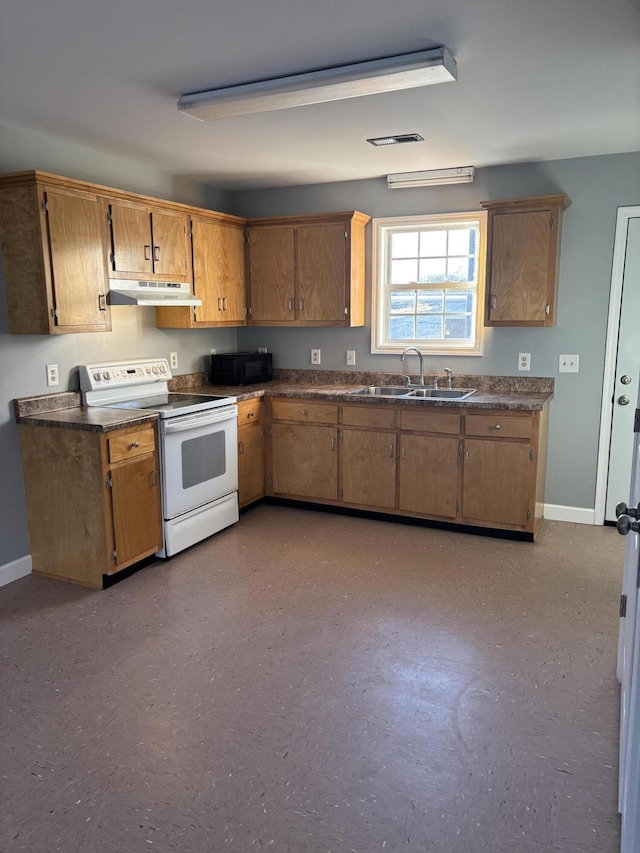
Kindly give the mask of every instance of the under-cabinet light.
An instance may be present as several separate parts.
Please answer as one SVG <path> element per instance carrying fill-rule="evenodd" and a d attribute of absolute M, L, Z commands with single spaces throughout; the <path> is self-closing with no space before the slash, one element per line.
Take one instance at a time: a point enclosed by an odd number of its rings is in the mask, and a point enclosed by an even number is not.
<path fill-rule="evenodd" d="M 210 121 L 224 118 L 400 90 L 457 80 L 456 61 L 445 47 L 432 49 L 239 85 L 184 95 L 178 100 L 178 111 L 189 115 L 201 121 Z"/>
<path fill-rule="evenodd" d="M 388 188 L 393 189 L 467 183 L 473 182 L 475 175 L 475 167 L 457 167 L 459 168 L 402 173 L 387 175 Z"/>

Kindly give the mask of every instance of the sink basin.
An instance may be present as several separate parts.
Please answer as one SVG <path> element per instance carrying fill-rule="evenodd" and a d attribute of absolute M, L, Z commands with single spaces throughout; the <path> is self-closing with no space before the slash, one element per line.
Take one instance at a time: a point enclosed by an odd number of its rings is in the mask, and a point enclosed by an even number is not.
<path fill-rule="evenodd" d="M 464 399 L 475 393 L 475 389 L 445 389 L 419 388 L 411 391 L 405 396 L 416 398 L 423 398 L 443 400 L 451 399 L 455 399 L 459 400 Z"/>
<path fill-rule="evenodd" d="M 371 385 L 348 392 L 351 395 L 364 396 L 391 397 L 421 399 L 444 400 L 453 399 L 458 400 L 465 399 L 474 393 L 476 389 L 437 389 L 430 387 L 421 387 L 377 386 Z"/>
<path fill-rule="evenodd" d="M 368 386 L 348 392 L 350 395 L 369 396 L 408 397 L 411 393 L 411 389 L 406 387 L 392 386 Z"/>

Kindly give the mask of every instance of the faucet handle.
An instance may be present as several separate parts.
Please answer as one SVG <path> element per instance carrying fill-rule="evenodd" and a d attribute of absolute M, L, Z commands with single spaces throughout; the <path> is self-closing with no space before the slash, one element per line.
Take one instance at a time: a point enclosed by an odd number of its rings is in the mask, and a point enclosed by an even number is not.
<path fill-rule="evenodd" d="M 444 368 L 444 372 L 446 376 L 447 389 L 451 389 L 452 387 L 452 370 L 449 368 Z"/>

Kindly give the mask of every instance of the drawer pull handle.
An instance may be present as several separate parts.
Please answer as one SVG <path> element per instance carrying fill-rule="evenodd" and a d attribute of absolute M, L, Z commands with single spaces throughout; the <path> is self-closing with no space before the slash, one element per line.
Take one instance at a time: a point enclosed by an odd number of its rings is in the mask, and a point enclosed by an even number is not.
<path fill-rule="evenodd" d="M 330 447 L 331 451 L 335 450 L 335 438 L 331 438 Z"/>
<path fill-rule="evenodd" d="M 137 441 L 135 441 L 131 443 L 130 447 L 133 448 L 138 448 L 139 446 L 139 442 Z"/>
<path fill-rule="evenodd" d="M 247 414 L 247 418 L 251 418 L 254 417 L 255 413 L 256 412 L 250 412 Z"/>
<path fill-rule="evenodd" d="M 145 244 L 144 247 L 144 256 L 145 260 L 150 260 L 151 258 L 151 248 L 150 244 Z"/>
<path fill-rule="evenodd" d="M 288 302 L 288 310 L 291 311 L 293 310 L 293 299 L 289 299 Z"/>

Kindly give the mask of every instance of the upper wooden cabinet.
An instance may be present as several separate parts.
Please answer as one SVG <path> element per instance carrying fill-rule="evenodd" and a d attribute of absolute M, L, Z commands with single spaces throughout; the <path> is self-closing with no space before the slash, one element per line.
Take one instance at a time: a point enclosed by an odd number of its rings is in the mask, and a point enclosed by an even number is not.
<path fill-rule="evenodd" d="M 485 326 L 555 326 L 557 310 L 557 282 L 559 265 L 562 213 L 572 202 L 566 194 L 535 198 L 480 202 L 488 212 L 487 235 L 487 270 Z"/>
<path fill-rule="evenodd" d="M 249 325 L 280 326 L 359 326 L 364 324 L 364 309 L 365 227 L 371 217 L 356 211 L 299 217 L 287 217 L 253 220 L 247 223 L 248 319 Z"/>
<path fill-rule="evenodd" d="M 2 246 L 8 306 L 10 332 L 28 334 L 57 334 L 77 332 L 102 332 L 111 330 L 110 313 L 106 297 L 108 286 L 106 249 L 103 234 L 100 196 L 96 193 L 65 185 L 65 180 L 45 173 L 33 171 L 0 176 L 0 239 Z"/>
<path fill-rule="evenodd" d="M 244 258 L 244 219 L 215 213 L 203 214 L 191 216 L 191 233 L 193 260 L 193 280 L 194 294 L 203 301 L 199 307 L 161 307 L 156 309 L 156 325 L 160 327 L 187 328 L 229 326 L 243 326 L 246 321 Z"/>
<path fill-rule="evenodd" d="M 189 217 L 187 213 L 157 208 L 150 205 L 127 201 L 115 201 L 106 199 L 107 217 L 110 228 L 111 246 L 109 256 L 109 276 L 114 279 L 170 280 L 190 283 L 192 278 L 189 233 Z"/>

